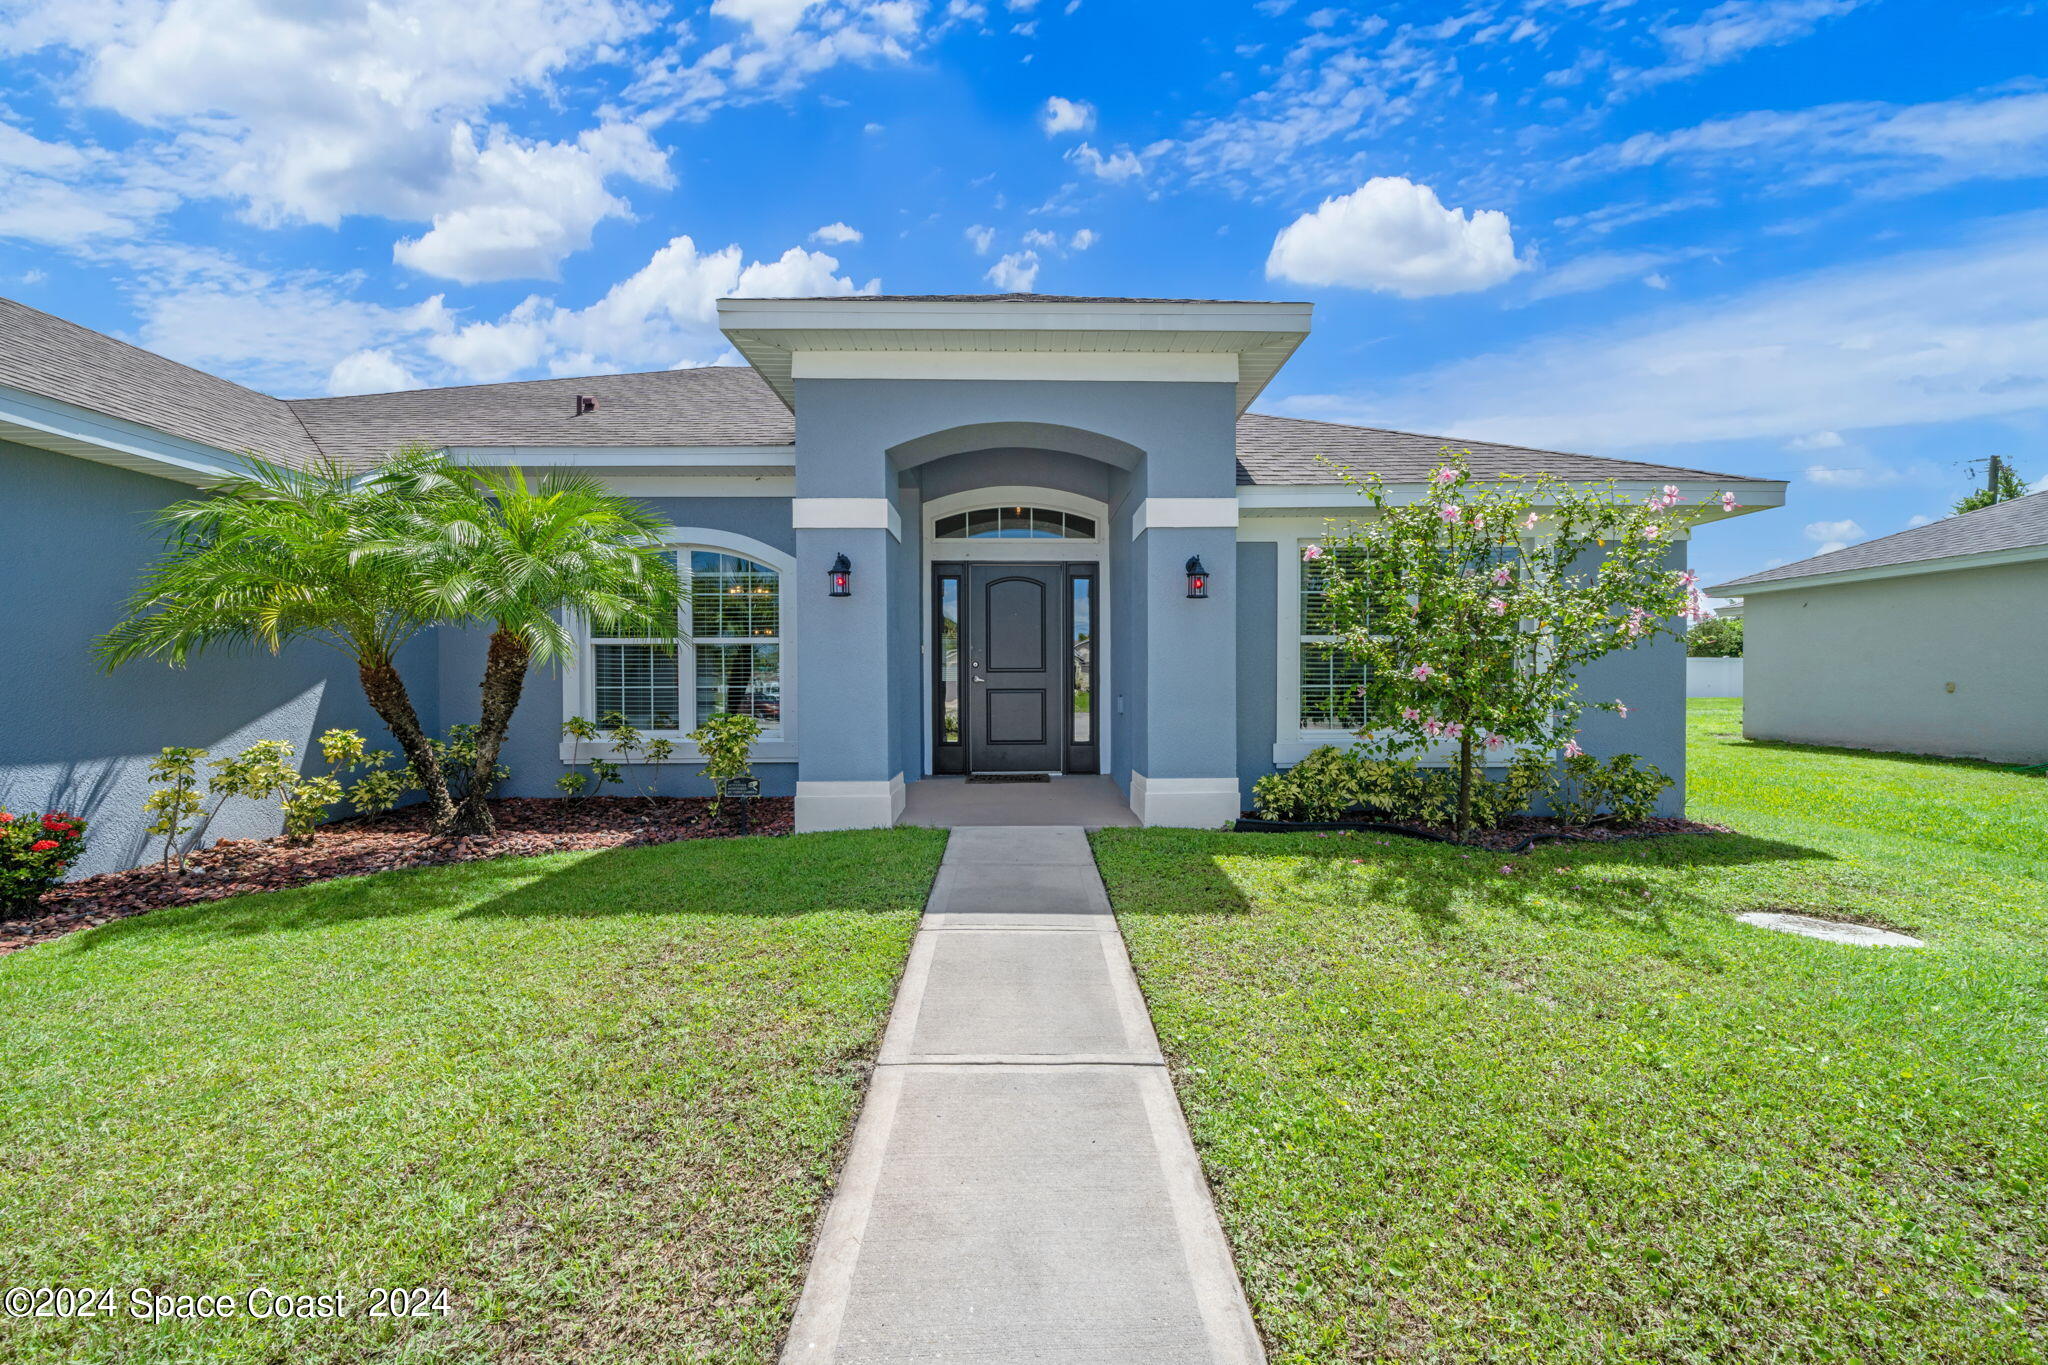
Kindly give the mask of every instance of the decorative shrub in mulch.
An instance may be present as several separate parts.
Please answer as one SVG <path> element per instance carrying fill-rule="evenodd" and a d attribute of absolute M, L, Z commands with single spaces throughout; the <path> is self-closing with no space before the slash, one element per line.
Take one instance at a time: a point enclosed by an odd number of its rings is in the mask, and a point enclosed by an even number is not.
<path fill-rule="evenodd" d="M 1363 820 L 1299 822 L 1265 820 L 1248 813 L 1233 826 L 1239 832 L 1336 832 L 1345 831 L 1387 833 L 1493 851 L 1523 852 L 1541 842 L 1612 842 L 1681 834 L 1732 834 L 1730 827 L 1676 818 L 1655 818 L 1624 827 L 1603 823 L 1573 824 L 1550 818 L 1524 817 L 1508 820 L 1493 828 L 1473 830 L 1461 841 L 1453 829 Z"/>
<path fill-rule="evenodd" d="M 601 849 L 739 834 L 737 803 L 728 802 L 715 822 L 704 799 L 593 797 L 578 799 L 501 799 L 490 802 L 499 831 L 488 837 L 440 838 L 427 834 L 424 808 L 417 805 L 371 817 L 339 821 L 320 827 L 313 847 L 290 847 L 281 840 L 223 840 L 193 857 L 182 880 L 171 880 L 157 864 L 82 878 L 51 889 L 27 915 L 0 922 L 0 955 L 83 928 L 161 908 L 387 870 L 568 851 Z M 750 826 L 755 835 L 784 835 L 793 829 L 793 802 L 785 797 L 753 801 Z"/>

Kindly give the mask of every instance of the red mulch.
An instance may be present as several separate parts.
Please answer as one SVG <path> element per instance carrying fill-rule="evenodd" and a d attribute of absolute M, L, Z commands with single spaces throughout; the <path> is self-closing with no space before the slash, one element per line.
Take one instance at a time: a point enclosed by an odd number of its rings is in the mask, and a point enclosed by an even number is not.
<path fill-rule="evenodd" d="M 501 798 L 490 803 L 499 831 L 488 837 L 440 838 L 427 833 L 424 807 L 416 805 L 376 816 L 339 821 L 320 828 L 313 847 L 290 847 L 280 839 L 221 841 L 191 858 L 183 880 L 169 880 L 157 864 L 82 878 L 50 890 L 29 917 L 0 921 L 0 956 L 81 929 L 156 909 L 388 870 L 568 851 L 605 849 L 739 834 L 736 803 L 729 803 L 715 823 L 704 799 L 592 797 L 572 799 Z M 783 836 L 793 829 L 793 802 L 785 797 L 752 801 L 752 833 Z"/>

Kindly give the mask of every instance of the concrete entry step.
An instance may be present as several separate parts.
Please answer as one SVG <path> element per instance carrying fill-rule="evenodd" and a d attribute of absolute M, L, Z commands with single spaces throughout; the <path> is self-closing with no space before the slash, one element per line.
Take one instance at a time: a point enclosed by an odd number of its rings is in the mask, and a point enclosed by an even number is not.
<path fill-rule="evenodd" d="M 1017 828 L 955 833 L 910 957 L 851 1150 L 824 1222 L 783 1360 L 786 1365 L 1195 1365 L 1256 1365 L 1264 1356 L 1119 931 L 1080 829 Z"/>
<path fill-rule="evenodd" d="M 957 776 L 928 776 L 905 786 L 905 807 L 898 823 L 943 828 L 994 827 L 1013 829 L 1032 827 L 1134 827 L 1139 823 L 1121 790 L 1109 776 L 1058 776 L 1044 783 L 971 784 Z"/>

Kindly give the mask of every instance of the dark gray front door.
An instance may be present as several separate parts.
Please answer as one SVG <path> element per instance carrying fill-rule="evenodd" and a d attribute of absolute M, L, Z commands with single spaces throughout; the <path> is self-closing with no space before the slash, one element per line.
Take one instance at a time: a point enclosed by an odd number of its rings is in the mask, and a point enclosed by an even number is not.
<path fill-rule="evenodd" d="M 969 566 L 970 604 L 968 615 L 969 765 L 972 772 L 1057 772 L 1062 770 L 1066 715 L 1067 653 L 1063 647 L 1064 570 L 1059 566 L 979 564 Z"/>

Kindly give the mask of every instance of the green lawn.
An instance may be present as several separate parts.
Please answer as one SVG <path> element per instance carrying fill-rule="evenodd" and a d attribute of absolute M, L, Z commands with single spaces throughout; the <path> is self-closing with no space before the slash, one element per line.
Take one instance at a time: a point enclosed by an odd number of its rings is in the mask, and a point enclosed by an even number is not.
<path fill-rule="evenodd" d="M 2021 1361 L 2048 1355 L 2048 781 L 2037 771 L 1741 741 L 1738 703 L 1700 702 L 1692 712 L 1691 813 L 1741 829 L 1741 837 L 1555 847 L 1513 859 L 1394 839 L 1104 830 L 1095 845 L 1274 1361 Z M 1731 919 L 1751 908 L 1787 908 L 1912 930 L 1929 941 L 1922 950 L 1853 948 L 1771 933 Z"/>
<path fill-rule="evenodd" d="M 372 1286 L 446 1287 L 455 1315 L 403 1321 L 147 1323 L 0 1319 L 0 1357 L 12 1361 L 768 1361 L 793 1309 L 811 1235 L 944 840 L 939 833 L 908 830 L 688 843 L 400 872 L 149 914 L 0 959 L 0 1285 L 145 1286 L 171 1293 L 344 1292 L 359 1313 Z"/>

